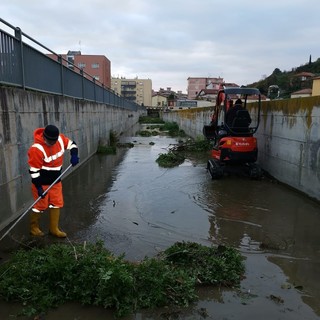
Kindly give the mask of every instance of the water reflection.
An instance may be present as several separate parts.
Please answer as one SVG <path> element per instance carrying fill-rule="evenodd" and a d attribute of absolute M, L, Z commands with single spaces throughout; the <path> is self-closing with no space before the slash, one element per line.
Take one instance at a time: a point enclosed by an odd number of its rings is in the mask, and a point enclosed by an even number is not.
<path fill-rule="evenodd" d="M 111 157 L 97 157 L 91 160 L 92 170 L 84 185 L 82 175 L 78 174 L 78 183 L 73 187 L 74 183 L 70 181 L 69 192 L 77 194 L 85 194 L 81 198 L 72 200 L 72 207 L 81 213 L 78 223 L 67 227 L 74 230 L 73 239 L 84 241 L 102 239 L 107 247 L 117 254 L 125 253 L 127 259 L 138 260 L 155 254 L 177 241 L 196 241 L 204 244 L 223 243 L 238 247 L 245 254 L 267 254 L 269 260 L 281 267 L 291 282 L 301 284 L 308 297 L 306 301 L 319 313 L 317 302 L 320 297 L 319 288 L 313 283 L 319 283 L 319 233 L 317 228 L 319 216 L 319 204 L 284 186 L 273 183 L 267 179 L 260 181 L 254 181 L 242 177 L 230 176 L 218 181 L 211 180 L 205 169 L 206 157 L 187 162 L 179 167 L 168 169 L 160 168 L 155 161 L 159 154 L 165 152 L 168 145 L 177 141 L 164 136 L 146 138 L 138 137 L 132 138 L 135 144 L 134 148 L 126 150 L 115 159 Z M 107 168 L 110 161 L 118 161 L 119 165 L 112 169 Z M 155 145 L 150 145 L 151 140 Z"/>
<path fill-rule="evenodd" d="M 311 309 L 301 301 L 301 297 L 320 316 L 318 302 L 320 298 L 319 279 L 320 261 L 319 204 L 281 185 L 273 183 L 267 179 L 260 181 L 253 181 L 242 177 L 230 176 L 214 182 L 206 171 L 206 154 L 201 158 L 194 157 L 179 167 L 168 169 L 159 167 L 155 161 L 159 154 L 167 151 L 168 145 L 176 143 L 175 139 L 163 136 L 147 137 L 134 137 L 123 140 L 134 142 L 135 146 L 130 149 L 120 149 L 116 155 L 97 155 L 71 174 L 64 182 L 65 206 L 62 212 L 61 222 L 68 235 L 70 241 L 91 241 L 102 240 L 107 248 L 117 254 L 124 254 L 128 260 L 139 260 L 147 256 L 152 256 L 177 241 L 194 241 L 208 245 L 222 243 L 235 246 L 241 250 L 246 257 L 246 278 L 242 283 L 240 292 L 254 292 L 256 297 L 249 296 L 244 308 L 242 303 L 244 296 L 235 292 L 221 291 L 210 296 L 210 290 L 204 290 L 204 297 L 195 308 L 205 308 L 213 319 L 233 318 L 236 313 L 240 319 L 247 318 L 248 314 L 270 319 L 318 319 Z M 133 315 L 133 319 L 162 319 L 154 310 Z M 193 307 L 185 310 L 182 319 L 202 319 Z M 266 297 L 272 294 L 284 297 L 285 302 L 283 306 L 276 305 Z M 283 290 L 282 285 L 287 281 L 292 285 L 291 289 Z M 92 311 L 92 318 L 100 319 L 96 311 Z M 27 234 L 26 227 L 22 233 Z"/>
<path fill-rule="evenodd" d="M 79 225 L 69 226 L 76 234 L 70 234 L 78 240 L 94 240 L 99 239 L 104 241 L 107 247 L 119 254 L 125 252 L 128 259 L 140 260 L 147 255 L 153 255 L 167 247 L 178 240 L 184 240 L 188 238 L 195 241 L 207 241 L 208 237 L 209 226 L 207 214 L 202 209 L 194 200 L 190 191 L 200 186 L 205 172 L 203 165 L 198 168 L 191 165 L 185 164 L 179 168 L 165 169 L 158 166 L 155 161 L 159 154 L 164 152 L 169 143 L 176 143 L 177 140 L 159 136 L 150 138 L 136 138 L 135 147 L 124 151 L 125 156 L 120 164 L 114 169 L 112 175 L 117 178 L 112 178 L 107 187 L 109 177 L 103 177 L 104 169 L 98 174 L 92 173 L 91 177 L 92 181 L 88 182 L 83 191 L 88 197 L 90 193 L 94 198 L 90 200 L 91 208 L 88 207 L 88 199 L 82 198 L 80 202 L 76 200 L 69 201 L 68 205 L 80 212 L 81 216 L 78 223 L 87 227 L 79 231 Z M 81 184 L 77 183 L 74 187 L 70 186 L 69 194 L 80 192 Z M 96 190 L 88 190 L 92 184 L 96 184 Z M 102 181 L 106 180 L 104 188 L 99 187 Z M 99 168 L 104 168 L 104 164 L 99 164 Z M 86 217 L 89 210 L 91 217 Z M 194 224 L 194 219 L 197 219 L 197 224 Z M 104 161 L 108 162 L 109 155 Z M 155 145 L 150 145 L 151 140 Z M 67 222 L 72 224 L 72 220 Z"/>

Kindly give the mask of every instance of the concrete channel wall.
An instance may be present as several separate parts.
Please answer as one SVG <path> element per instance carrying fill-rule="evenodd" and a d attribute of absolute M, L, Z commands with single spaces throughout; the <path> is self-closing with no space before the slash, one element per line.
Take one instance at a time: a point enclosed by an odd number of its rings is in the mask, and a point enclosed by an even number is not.
<path fill-rule="evenodd" d="M 54 95 L 39 93 L 14 88 L 0 87 L 0 215 L 0 230 L 22 213 L 32 204 L 32 198 L 30 188 L 30 176 L 28 172 L 27 152 L 33 141 L 33 132 L 36 128 L 51 124 L 57 125 L 60 131 L 75 141 L 79 147 L 80 165 L 92 156 L 97 150 L 99 144 L 106 145 L 108 144 L 111 131 L 119 135 L 134 126 L 138 121 L 140 114 L 145 113 L 144 109 L 135 111 L 107 105 Z M 69 154 L 65 158 L 65 169 L 69 164 Z"/>
<path fill-rule="evenodd" d="M 261 121 L 257 133 L 259 153 L 258 156 L 258 162 L 264 170 L 279 181 L 291 187 L 304 193 L 314 199 L 320 200 L 320 96 L 282 100 L 266 101 L 262 103 Z M 203 125 L 209 125 L 212 113 L 212 108 L 200 108 L 196 109 L 179 110 L 162 114 L 165 121 L 176 122 L 187 134 L 194 138 L 202 136 Z"/>

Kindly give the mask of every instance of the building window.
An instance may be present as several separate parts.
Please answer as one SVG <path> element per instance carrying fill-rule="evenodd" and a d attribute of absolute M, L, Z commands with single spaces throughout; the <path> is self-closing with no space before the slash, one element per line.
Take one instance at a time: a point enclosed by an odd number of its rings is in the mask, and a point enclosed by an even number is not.
<path fill-rule="evenodd" d="M 99 63 L 94 63 L 90 66 L 94 69 L 98 69 L 99 67 Z"/>
<path fill-rule="evenodd" d="M 74 60 L 74 56 L 67 56 L 68 65 L 67 63 L 68 68 L 71 68 L 69 69 L 74 70 L 74 65 L 73 67 Z"/>
<path fill-rule="evenodd" d="M 80 63 L 82 62 L 78 63 L 78 67 L 81 69 L 83 69 L 87 66 L 86 65 L 85 63 Z"/>

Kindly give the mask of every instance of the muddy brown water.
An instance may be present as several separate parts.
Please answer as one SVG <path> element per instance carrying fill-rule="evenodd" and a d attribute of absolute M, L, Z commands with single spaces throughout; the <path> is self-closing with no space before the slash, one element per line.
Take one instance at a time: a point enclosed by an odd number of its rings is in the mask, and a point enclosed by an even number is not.
<path fill-rule="evenodd" d="M 175 139 L 164 136 L 149 137 L 132 137 L 122 140 L 134 142 L 135 147 L 128 149 L 120 149 L 116 155 L 97 155 L 69 175 L 64 181 L 65 206 L 62 210 L 61 226 L 68 234 L 68 240 L 59 240 L 46 235 L 42 242 L 66 241 L 77 242 L 102 240 L 107 248 L 118 255 L 124 253 L 127 260 L 138 261 L 147 256 L 153 256 L 177 241 L 194 241 L 207 245 L 224 243 L 238 248 L 246 258 L 246 277 L 241 283 L 239 290 L 227 290 L 208 287 L 200 289 L 198 302 L 188 308 L 163 308 L 155 310 L 143 310 L 122 319 L 222 319 L 320 319 L 320 204 L 287 187 L 265 178 L 260 181 L 254 181 L 242 176 L 227 176 L 220 180 L 212 180 L 206 170 L 207 156 L 193 157 L 178 167 L 167 169 L 159 167 L 155 161 L 159 154 L 166 152 L 169 145 L 177 143 Z M 75 303 L 69 303 L 47 313 L 42 319 L 98 319 L 113 319 L 113 312 L 102 308 L 81 306 Z M 15 248 L 30 238 L 28 234 L 28 221 L 26 216 L 0 244 L 0 254 L 3 259 Z M 12 319 L 20 308 L 17 304 L 0 302 L 0 319 Z M 43 230 L 47 229 L 48 222 L 45 216 L 42 221 Z"/>

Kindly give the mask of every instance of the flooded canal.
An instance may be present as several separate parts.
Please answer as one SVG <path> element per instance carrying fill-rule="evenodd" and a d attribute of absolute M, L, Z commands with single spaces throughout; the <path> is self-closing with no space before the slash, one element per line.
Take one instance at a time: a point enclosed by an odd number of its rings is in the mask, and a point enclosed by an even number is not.
<path fill-rule="evenodd" d="M 226 244 L 238 248 L 246 258 L 246 277 L 241 283 L 240 289 L 235 291 L 222 289 L 202 288 L 199 293 L 201 299 L 190 308 L 165 308 L 157 310 L 145 310 L 123 319 L 229 319 L 320 319 L 320 204 L 282 185 L 265 178 L 260 181 L 250 180 L 246 177 L 234 176 L 225 177 L 221 180 L 212 180 L 206 169 L 207 156 L 189 159 L 178 167 L 168 169 L 159 167 L 155 161 L 160 153 L 165 153 L 170 144 L 176 144 L 177 140 L 164 136 L 142 137 L 135 136 L 122 141 L 135 143 L 133 148 L 120 149 L 116 155 L 97 155 L 69 175 L 64 181 L 65 206 L 62 211 L 61 228 L 68 233 L 68 240 L 57 240 L 47 235 L 45 241 L 93 242 L 102 239 L 106 248 L 118 255 L 124 253 L 127 260 L 138 261 L 147 256 L 153 256 L 178 241 L 192 241 L 207 245 L 216 244 Z M 75 304 L 68 304 L 49 313 L 44 319 L 96 319 L 114 319 L 111 311 L 93 307 L 85 307 Z M 5 254 L 11 247 L 28 238 L 28 222 L 25 218 L 3 242 L 1 249 Z M 9 319 L 17 309 L 17 305 L 0 303 L 0 319 Z M 44 229 L 48 221 L 43 220 Z"/>

